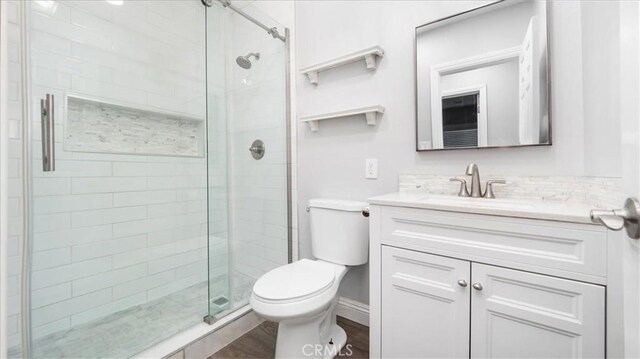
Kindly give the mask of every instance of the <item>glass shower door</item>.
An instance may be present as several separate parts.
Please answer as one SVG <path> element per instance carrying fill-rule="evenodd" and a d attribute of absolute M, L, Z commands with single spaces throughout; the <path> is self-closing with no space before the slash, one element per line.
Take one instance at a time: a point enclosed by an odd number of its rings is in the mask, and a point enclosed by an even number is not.
<path fill-rule="evenodd" d="M 30 292 L 32 357 L 128 357 L 201 321 L 207 310 L 207 200 L 205 44 L 204 6 L 198 1 L 51 1 L 28 1 L 31 70 L 32 108 L 31 124 L 32 218 Z M 53 105 L 41 118 L 41 101 L 53 94 Z M 55 171 L 45 171 L 43 155 L 55 162 Z"/>
<path fill-rule="evenodd" d="M 285 42 L 274 37 L 239 13 L 214 2 L 207 10 L 208 101 L 209 145 L 210 271 L 210 314 L 218 313 L 221 309 L 218 303 L 228 302 L 227 309 L 236 309 L 248 304 L 254 282 L 267 271 L 287 263 L 288 259 L 287 164 L 286 61 L 287 51 Z M 240 9 L 269 28 L 276 27 L 280 34 L 285 34 L 285 27 L 271 19 L 253 3 Z M 259 149 L 263 144 L 264 152 Z"/>

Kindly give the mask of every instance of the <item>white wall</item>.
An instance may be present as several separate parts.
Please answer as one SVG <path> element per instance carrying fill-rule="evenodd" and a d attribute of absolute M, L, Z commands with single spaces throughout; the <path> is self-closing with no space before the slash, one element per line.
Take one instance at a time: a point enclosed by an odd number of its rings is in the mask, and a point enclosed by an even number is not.
<path fill-rule="evenodd" d="M 324 121 L 319 132 L 311 133 L 305 125 L 298 128 L 300 254 L 305 257 L 310 256 L 309 219 L 304 209 L 308 200 L 315 197 L 336 197 L 362 200 L 372 196 L 398 190 L 398 173 L 462 174 L 466 165 L 471 162 L 477 162 L 482 173 L 526 175 L 620 176 L 622 168 L 620 160 L 620 122 L 614 110 L 616 103 L 609 94 L 618 85 L 609 75 L 617 70 L 615 57 L 608 59 L 609 49 L 618 47 L 618 4 L 614 2 L 553 2 L 551 12 L 551 41 L 550 48 L 552 89 L 553 146 L 548 147 L 415 153 L 414 49 L 413 36 L 416 26 L 477 6 L 480 2 L 411 1 L 375 2 L 341 1 L 302 1 L 296 3 L 297 56 L 300 67 L 377 44 L 386 51 L 376 72 L 368 72 L 362 62 L 320 73 L 320 84 L 314 88 L 304 76 L 298 75 L 297 110 L 302 115 L 373 104 L 386 106 L 386 112 L 378 127 L 367 127 L 361 118 Z M 341 290 L 345 297 L 368 303 L 367 266 L 352 269 L 345 279 Z M 366 158 L 378 158 L 379 176 L 378 180 L 365 180 L 363 163 Z M 610 9 L 612 14 L 596 16 L 598 6 Z"/>

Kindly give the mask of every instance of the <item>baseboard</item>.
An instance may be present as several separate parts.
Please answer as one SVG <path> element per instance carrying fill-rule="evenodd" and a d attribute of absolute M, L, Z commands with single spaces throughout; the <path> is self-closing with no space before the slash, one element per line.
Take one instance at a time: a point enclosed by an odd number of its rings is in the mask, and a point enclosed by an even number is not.
<path fill-rule="evenodd" d="M 365 326 L 369 327 L 369 306 L 365 304 L 349 299 L 340 296 L 336 311 L 337 315 L 345 318 Z"/>

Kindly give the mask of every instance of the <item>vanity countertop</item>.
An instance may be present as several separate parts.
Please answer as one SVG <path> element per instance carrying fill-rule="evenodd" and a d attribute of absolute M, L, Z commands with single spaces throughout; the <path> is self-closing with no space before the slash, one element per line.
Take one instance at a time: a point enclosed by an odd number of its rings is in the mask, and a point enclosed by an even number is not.
<path fill-rule="evenodd" d="M 436 210 L 480 214 L 510 217 L 547 220 L 578 223 L 593 224 L 590 218 L 590 210 L 595 209 L 592 205 L 576 202 L 529 199 L 525 200 L 519 199 L 508 199 L 498 198 L 494 199 L 462 197 L 408 192 L 397 192 L 370 198 L 368 202 L 373 205 L 383 205 Z"/>

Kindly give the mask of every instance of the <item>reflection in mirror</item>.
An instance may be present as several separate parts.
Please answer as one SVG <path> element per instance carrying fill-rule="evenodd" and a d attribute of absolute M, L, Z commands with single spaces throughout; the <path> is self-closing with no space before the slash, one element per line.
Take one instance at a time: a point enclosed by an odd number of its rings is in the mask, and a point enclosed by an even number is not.
<path fill-rule="evenodd" d="M 418 150 L 427 150 L 535 145 L 551 144 L 548 101 L 547 28 L 547 1 L 503 1 L 418 27 L 416 31 L 417 123 Z"/>

